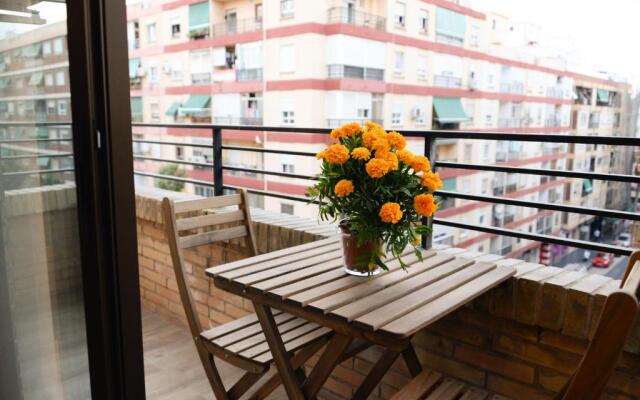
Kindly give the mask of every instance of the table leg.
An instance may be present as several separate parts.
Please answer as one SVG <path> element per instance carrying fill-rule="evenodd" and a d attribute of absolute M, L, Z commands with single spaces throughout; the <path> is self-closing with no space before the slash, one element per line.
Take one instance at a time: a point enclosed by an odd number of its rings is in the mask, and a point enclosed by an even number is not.
<path fill-rule="evenodd" d="M 373 390 L 380 382 L 383 377 L 396 359 L 400 353 L 396 351 L 389 350 L 385 350 L 383 354 L 358 388 L 354 394 L 353 399 L 367 399 L 370 394 Z"/>
<path fill-rule="evenodd" d="M 422 371 L 422 367 L 416 353 L 415 349 L 411 343 L 409 343 L 408 347 L 402 351 L 402 355 L 406 365 L 413 379 L 414 378 L 419 375 Z"/>
<path fill-rule="evenodd" d="M 305 396 L 309 399 L 313 399 L 327 379 L 342 357 L 343 353 L 347 350 L 353 339 L 352 337 L 347 336 L 335 333 L 329 342 L 304 384 L 303 389 Z"/>
<path fill-rule="evenodd" d="M 270 308 L 254 301 L 253 304 L 275 362 L 282 381 L 289 399 L 302 400 L 305 398 L 301 389 L 301 385 L 296 375 L 289 356 L 286 350 Z"/>

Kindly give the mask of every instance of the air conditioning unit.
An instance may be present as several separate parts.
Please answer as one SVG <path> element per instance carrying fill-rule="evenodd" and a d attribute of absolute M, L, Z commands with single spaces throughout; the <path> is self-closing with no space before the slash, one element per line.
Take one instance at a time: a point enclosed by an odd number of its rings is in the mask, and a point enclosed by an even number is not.
<path fill-rule="evenodd" d="M 143 77 L 145 76 L 147 72 L 145 68 L 141 67 L 140 66 L 136 72 L 137 77 Z"/>
<path fill-rule="evenodd" d="M 468 84 L 468 88 L 471 90 L 476 90 L 478 85 L 476 79 L 474 78 L 469 78 Z"/>

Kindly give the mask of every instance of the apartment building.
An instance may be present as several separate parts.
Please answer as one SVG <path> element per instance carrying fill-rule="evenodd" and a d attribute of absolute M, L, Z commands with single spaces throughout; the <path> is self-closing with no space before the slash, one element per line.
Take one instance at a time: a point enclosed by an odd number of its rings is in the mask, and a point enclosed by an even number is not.
<path fill-rule="evenodd" d="M 12 171 L 15 163 L 26 164 L 32 170 L 70 169 L 73 165 L 73 161 L 68 155 L 70 146 L 69 142 L 54 140 L 71 138 L 70 126 L 63 123 L 70 121 L 71 113 L 66 28 L 65 21 L 58 23 L 54 23 L 19 34 L 8 34 L 0 40 L 0 122 L 0 140 L 23 139 L 46 139 L 52 141 L 35 146 L 33 142 L 25 142 L 3 143 L 0 149 L 0 155 L 7 158 L 17 156 L 16 160 L 3 160 L 4 171 Z M 61 176 L 45 175 L 39 177 L 33 176 L 11 177 L 11 185 L 17 187 L 26 179 L 39 179 L 43 182 L 55 183 L 60 181 Z M 19 123 L 24 121 L 34 122 L 61 123 L 61 125 L 36 127 L 28 124 L 21 127 Z M 5 123 L 18 123 L 16 126 Z"/>
<path fill-rule="evenodd" d="M 458 1 L 432 0 L 250 0 L 220 1 L 169 0 L 128 2 L 128 27 L 132 112 L 135 121 L 169 123 L 196 122 L 297 127 L 334 127 L 348 121 L 374 120 L 396 130 L 449 129 L 537 133 L 615 134 L 624 128 L 621 105 L 630 88 L 626 84 L 573 72 L 535 58 L 525 44 L 514 51 L 511 21 L 498 15 L 481 13 Z M 504 143 L 469 140 L 440 140 L 436 142 L 438 159 L 474 163 L 494 163 L 532 168 L 573 168 L 585 171 L 605 171 L 612 166 L 616 149 L 517 142 Z M 592 180 L 580 181 L 531 176 L 442 169 L 446 189 L 544 202 L 564 202 L 596 207 L 605 206 L 608 182 Z M 585 237 L 597 227 L 593 221 L 555 212 L 450 200 L 445 201 L 439 216 L 482 225 L 492 225 L 533 232 Z M 435 241 L 537 260 L 538 243 L 437 227 Z M 224 143 L 314 152 L 325 146 L 326 138 L 308 134 L 247 132 L 228 130 L 223 133 Z M 320 165 L 306 157 L 225 151 L 225 165 L 299 174 L 316 174 Z M 174 158 L 202 162 L 206 167 L 185 168 L 188 178 L 211 181 L 211 150 L 199 148 L 139 145 L 134 149 L 139 155 L 154 158 Z M 311 182 L 280 177 L 228 171 L 224 183 L 302 196 Z M 135 137 L 162 137 L 187 143 L 210 144 L 211 131 L 171 128 L 135 128 Z M 315 217 L 315 209 L 307 204 L 264 196 L 259 205 L 272 210 Z M 157 164 L 139 159 L 136 170 L 156 172 Z M 206 195 L 212 192 L 206 186 L 188 184 L 186 190 Z M 413 151 L 422 152 L 422 141 L 409 141 Z M 138 183 L 153 184 L 153 178 L 138 176 Z"/>

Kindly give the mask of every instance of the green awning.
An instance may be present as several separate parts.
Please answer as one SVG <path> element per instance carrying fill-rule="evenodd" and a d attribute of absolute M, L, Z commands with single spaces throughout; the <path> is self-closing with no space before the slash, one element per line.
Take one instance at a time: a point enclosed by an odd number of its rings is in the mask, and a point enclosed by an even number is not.
<path fill-rule="evenodd" d="M 584 179 L 582 183 L 583 183 L 583 192 L 586 193 L 590 193 L 593 191 L 592 182 L 592 181 L 588 179 Z"/>
<path fill-rule="evenodd" d="M 142 116 L 143 112 L 143 110 L 142 97 L 131 97 L 131 112 L 132 116 Z"/>
<path fill-rule="evenodd" d="M 23 47 L 22 50 L 22 55 L 25 57 L 30 58 L 34 58 L 38 57 L 41 53 L 42 45 L 42 43 L 36 43 L 31 45 Z"/>
<path fill-rule="evenodd" d="M 39 139 L 48 139 L 49 137 L 49 131 L 48 127 L 36 127 L 36 137 Z"/>
<path fill-rule="evenodd" d="M 7 78 L 0 78 L 0 89 L 4 89 L 9 86 L 10 80 Z"/>
<path fill-rule="evenodd" d="M 464 39 L 466 28 L 466 21 L 464 15 L 444 8 L 437 8 L 436 19 L 436 33 L 461 39 Z"/>
<path fill-rule="evenodd" d="M 608 103 L 609 99 L 609 91 L 601 89 L 597 89 L 597 98 L 598 102 L 601 102 Z"/>
<path fill-rule="evenodd" d="M 201 112 L 205 109 L 209 108 L 211 96 L 209 95 L 191 95 L 186 102 L 180 109 L 183 113 L 188 114 L 193 114 Z"/>
<path fill-rule="evenodd" d="M 181 106 L 181 102 L 177 101 L 178 102 L 174 102 L 167 110 L 165 114 L 165 115 L 175 117 L 178 111 Z"/>
<path fill-rule="evenodd" d="M 139 66 L 140 68 L 140 59 L 138 58 L 131 58 L 133 59 L 129 59 L 129 75 L 130 79 L 135 78 L 137 77 Z"/>
<path fill-rule="evenodd" d="M 199 30 L 205 28 L 209 27 L 209 2 L 201 2 L 203 3 L 193 4 L 189 5 L 189 31 Z"/>
<path fill-rule="evenodd" d="M 36 72 L 32 74 L 29 81 L 29 85 L 32 86 L 37 86 L 41 84 L 43 80 L 44 75 L 43 72 Z"/>
<path fill-rule="evenodd" d="M 435 115 L 434 119 L 441 123 L 457 123 L 467 121 L 470 119 L 465 113 L 460 98 L 454 98 L 434 97 L 433 100 Z"/>
<path fill-rule="evenodd" d="M 451 191 L 455 191 L 457 187 L 456 183 L 457 183 L 455 176 L 454 178 L 450 178 L 446 179 L 443 180 L 443 185 L 442 190 Z"/>

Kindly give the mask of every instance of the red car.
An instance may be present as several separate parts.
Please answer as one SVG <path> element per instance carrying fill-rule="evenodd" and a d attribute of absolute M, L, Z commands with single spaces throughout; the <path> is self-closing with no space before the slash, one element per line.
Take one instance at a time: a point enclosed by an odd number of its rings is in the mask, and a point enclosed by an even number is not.
<path fill-rule="evenodd" d="M 608 268 L 611 264 L 613 260 L 613 255 L 608 253 L 600 252 L 595 255 L 592 261 L 592 266 L 596 268 Z"/>

